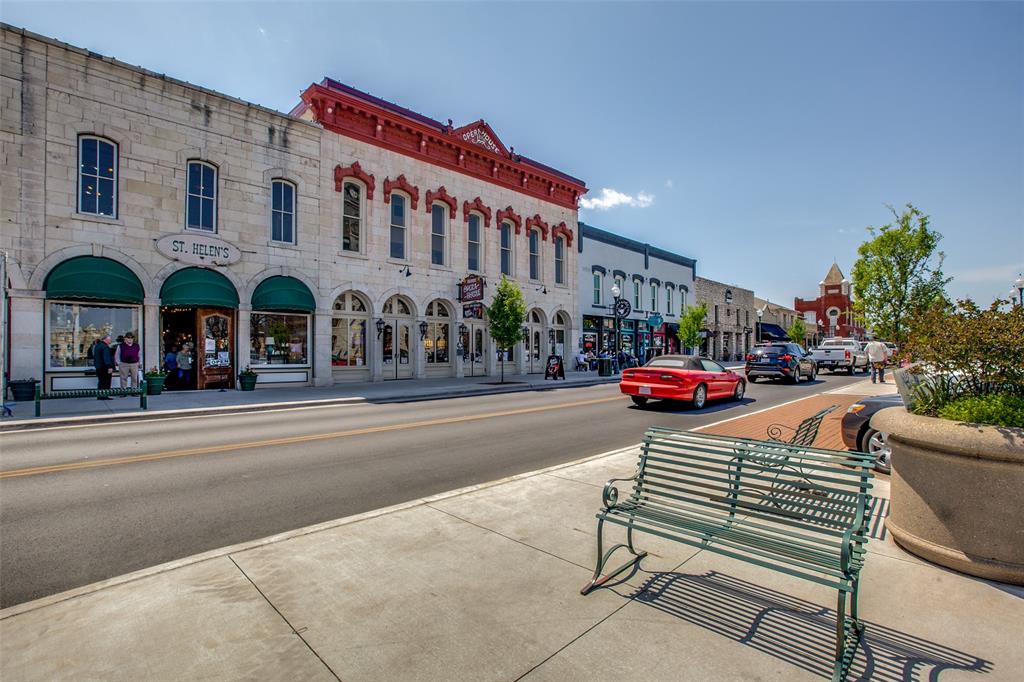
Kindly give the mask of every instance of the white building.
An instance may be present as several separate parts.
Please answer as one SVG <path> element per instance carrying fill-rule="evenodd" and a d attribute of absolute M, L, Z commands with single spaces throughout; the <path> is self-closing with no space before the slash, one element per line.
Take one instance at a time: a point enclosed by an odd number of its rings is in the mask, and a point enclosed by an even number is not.
<path fill-rule="evenodd" d="M 183 388 L 232 386 L 239 370 L 252 366 L 262 384 L 307 384 L 494 373 L 497 353 L 486 331 L 482 310 L 502 273 L 521 284 L 529 305 L 530 342 L 512 351 L 513 371 L 540 371 L 547 338 L 571 339 L 578 314 L 575 254 L 578 198 L 587 191 L 583 182 L 508 150 L 483 120 L 457 129 L 328 79 L 307 89 L 297 110 L 286 115 L 8 26 L 2 26 L 2 183 L 0 248 L 8 253 L 11 340 L 7 368 L 12 379 L 41 378 L 48 389 L 92 385 L 90 349 L 97 337 L 134 332 L 141 340 L 144 367 L 159 366 L 170 349 L 192 345 L 196 374 Z M 482 301 L 459 300 L 460 285 L 472 276 L 465 290 L 482 292 Z"/>
<path fill-rule="evenodd" d="M 694 287 L 696 264 L 694 259 L 611 233 L 581 222 L 579 242 L 579 294 L 582 334 L 579 347 L 597 352 L 616 349 L 613 286 L 619 288 L 621 298 L 629 303 L 632 312 L 620 320 L 618 332 L 618 347 L 641 359 L 646 359 L 649 349 L 659 349 L 654 352 L 679 352 L 678 321 L 682 307 L 693 302 L 690 297 Z"/>

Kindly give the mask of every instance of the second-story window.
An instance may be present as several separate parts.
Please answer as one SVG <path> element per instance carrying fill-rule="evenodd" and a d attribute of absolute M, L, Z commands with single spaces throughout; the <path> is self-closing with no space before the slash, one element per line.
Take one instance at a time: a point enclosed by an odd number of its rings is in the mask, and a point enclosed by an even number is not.
<path fill-rule="evenodd" d="M 675 314 L 673 307 L 673 289 L 666 287 L 666 313 L 670 315 Z"/>
<path fill-rule="evenodd" d="M 295 243 L 295 187 L 289 182 L 282 180 L 273 180 L 272 185 L 272 232 L 271 237 L 272 241 L 287 243 L 291 244 Z"/>
<path fill-rule="evenodd" d="M 565 274 L 565 237 L 559 236 L 554 239 L 555 259 L 555 284 L 565 284 L 566 279 Z"/>
<path fill-rule="evenodd" d="M 650 293 L 651 301 L 650 310 L 653 312 L 657 312 L 658 308 L 658 286 L 652 283 L 650 286 Z"/>
<path fill-rule="evenodd" d="M 446 236 L 447 208 L 444 204 L 433 203 L 431 213 L 432 218 L 431 239 L 431 261 L 433 265 L 438 265 L 442 266 L 446 264 L 446 255 L 447 247 Z"/>
<path fill-rule="evenodd" d="M 186 208 L 187 216 L 186 224 L 187 228 L 216 232 L 216 216 L 217 170 L 210 164 L 199 161 L 190 161 L 188 165 L 187 180 L 187 204 Z"/>
<path fill-rule="evenodd" d="M 508 222 L 502 222 L 500 229 L 500 266 L 502 274 L 511 277 L 512 275 L 512 225 Z"/>
<path fill-rule="evenodd" d="M 117 146 L 108 140 L 91 136 L 81 136 L 79 140 L 79 188 L 78 213 L 96 215 L 112 218 L 116 218 L 117 204 Z"/>
<path fill-rule="evenodd" d="M 345 182 L 343 188 L 343 214 L 342 237 L 342 250 L 357 253 L 361 252 L 362 212 L 362 186 L 354 182 Z"/>
<path fill-rule="evenodd" d="M 637 310 L 642 310 L 641 299 L 641 285 L 638 280 L 634 280 L 633 285 L 633 307 Z"/>
<path fill-rule="evenodd" d="M 529 278 L 532 280 L 540 280 L 540 235 L 539 230 L 531 229 L 529 235 Z"/>
<path fill-rule="evenodd" d="M 470 271 L 481 271 L 480 260 L 481 239 L 480 228 L 480 217 L 475 214 L 470 214 L 468 222 L 467 239 L 468 253 L 467 266 Z"/>
<path fill-rule="evenodd" d="M 593 305 L 601 305 L 602 301 L 603 285 L 603 278 L 601 274 L 596 271 L 593 275 Z"/>
<path fill-rule="evenodd" d="M 390 254 L 392 258 L 405 260 L 406 256 L 406 200 L 404 196 L 394 193 L 391 197 Z"/>

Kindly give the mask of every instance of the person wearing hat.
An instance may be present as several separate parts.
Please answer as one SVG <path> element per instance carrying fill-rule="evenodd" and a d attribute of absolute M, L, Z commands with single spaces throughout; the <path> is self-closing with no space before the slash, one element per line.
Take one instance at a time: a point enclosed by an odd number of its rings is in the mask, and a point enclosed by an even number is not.
<path fill-rule="evenodd" d="M 109 333 L 96 342 L 93 351 L 93 360 L 96 371 L 99 390 L 103 390 L 110 389 L 115 364 L 110 345 L 112 338 Z M 107 396 L 98 396 L 97 400 L 110 400 L 111 398 Z"/>
<path fill-rule="evenodd" d="M 137 388 L 139 384 L 138 376 L 140 357 L 140 347 L 135 341 L 133 333 L 129 332 L 124 335 L 123 340 L 116 348 L 114 359 L 119 372 L 121 388 Z"/>

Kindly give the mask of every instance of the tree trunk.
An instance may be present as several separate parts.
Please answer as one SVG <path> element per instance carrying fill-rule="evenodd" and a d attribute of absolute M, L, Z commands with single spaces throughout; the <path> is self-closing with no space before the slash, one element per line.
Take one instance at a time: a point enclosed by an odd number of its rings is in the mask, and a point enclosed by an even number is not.
<path fill-rule="evenodd" d="M 504 366 L 505 352 L 503 348 L 502 350 L 501 360 L 500 367 L 500 382 L 498 383 L 504 384 Z"/>

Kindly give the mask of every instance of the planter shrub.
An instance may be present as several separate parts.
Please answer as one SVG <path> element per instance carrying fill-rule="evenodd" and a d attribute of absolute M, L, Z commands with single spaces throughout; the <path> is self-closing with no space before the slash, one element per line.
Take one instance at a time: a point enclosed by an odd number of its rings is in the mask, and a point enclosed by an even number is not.
<path fill-rule="evenodd" d="M 944 419 L 979 424 L 1024 428 L 1024 396 L 997 393 L 978 396 L 972 396 L 955 399 L 941 406 L 938 410 L 938 416 Z"/>

